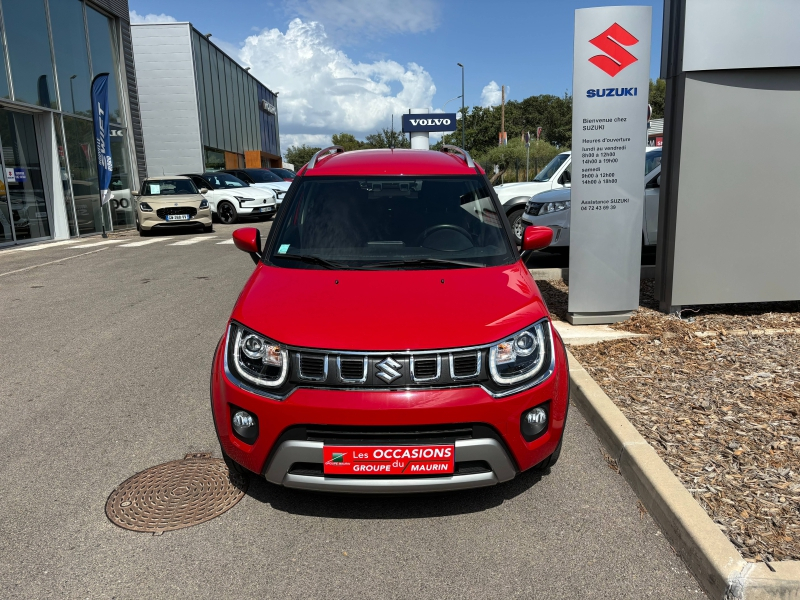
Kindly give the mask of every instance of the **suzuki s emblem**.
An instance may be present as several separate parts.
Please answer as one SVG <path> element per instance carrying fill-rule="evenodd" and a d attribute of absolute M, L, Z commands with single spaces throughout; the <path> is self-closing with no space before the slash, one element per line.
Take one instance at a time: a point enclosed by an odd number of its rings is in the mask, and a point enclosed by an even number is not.
<path fill-rule="evenodd" d="M 390 383 L 401 377 L 401 373 L 396 369 L 400 369 L 402 365 L 390 357 L 388 357 L 376 365 L 377 370 L 379 371 L 376 375 L 387 383 Z"/>
<path fill-rule="evenodd" d="M 590 57 L 589 61 L 612 77 L 638 60 L 638 59 L 621 46 L 631 46 L 639 43 L 636 38 L 615 22 L 612 26 L 589 42 L 606 54 Z"/>

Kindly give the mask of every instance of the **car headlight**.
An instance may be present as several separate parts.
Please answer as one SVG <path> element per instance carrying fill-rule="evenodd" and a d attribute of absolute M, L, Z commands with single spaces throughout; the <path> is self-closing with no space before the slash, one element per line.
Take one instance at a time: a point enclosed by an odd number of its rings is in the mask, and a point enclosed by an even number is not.
<path fill-rule="evenodd" d="M 139 202 L 139 207 L 142 212 L 152 212 L 153 210 L 151 206 L 147 203 L 145 202 Z"/>
<path fill-rule="evenodd" d="M 207 200 L 205 199 L 203 199 L 200 204 L 199 207 L 199 209 L 207 209 L 209 208 L 209 204 Z"/>
<path fill-rule="evenodd" d="M 235 199 L 241 204 L 245 203 L 246 202 L 252 202 L 255 200 L 252 198 L 246 197 L 234 196 Z"/>
<path fill-rule="evenodd" d="M 493 380 L 500 385 L 511 385 L 533 378 L 542 372 L 546 367 L 545 358 L 548 353 L 547 341 L 549 337 L 549 332 L 544 329 L 549 327 L 549 322 L 545 319 L 511 336 L 492 346 L 489 353 L 489 369 Z"/>
<path fill-rule="evenodd" d="M 540 207 L 539 215 L 542 215 L 546 214 L 565 210 L 569 209 L 571 205 L 571 201 L 560 201 L 558 202 L 551 202 L 545 203 Z"/>
<path fill-rule="evenodd" d="M 276 190 L 275 192 L 277 200 L 278 199 L 283 199 L 286 193 L 285 191 L 280 191 Z"/>
<path fill-rule="evenodd" d="M 285 382 L 288 372 L 288 351 L 279 344 L 238 324 L 231 324 L 228 339 L 229 356 L 234 366 L 236 373 L 246 381 L 260 387 L 273 388 L 281 386 Z"/>

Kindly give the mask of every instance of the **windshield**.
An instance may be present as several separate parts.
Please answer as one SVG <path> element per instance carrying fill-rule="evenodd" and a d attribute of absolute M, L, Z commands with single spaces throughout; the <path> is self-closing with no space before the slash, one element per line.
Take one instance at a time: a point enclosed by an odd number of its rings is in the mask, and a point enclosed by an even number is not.
<path fill-rule="evenodd" d="M 661 164 L 662 152 L 661 150 L 654 150 L 646 152 L 645 175 L 649 174 L 650 172 Z"/>
<path fill-rule="evenodd" d="M 213 185 L 216 189 L 232 188 L 249 187 L 249 184 L 248 184 L 234 176 L 226 173 L 218 172 L 206 172 L 202 177 Z"/>
<path fill-rule="evenodd" d="M 194 183 L 188 179 L 162 179 L 158 180 L 148 180 L 143 184 L 143 196 L 187 195 L 195 195 L 199 193 Z"/>
<path fill-rule="evenodd" d="M 252 178 L 254 182 L 259 183 L 282 182 L 283 180 L 270 171 L 265 169 L 252 169 L 245 172 L 248 176 Z"/>
<path fill-rule="evenodd" d="M 271 247 L 269 261 L 281 267 L 294 268 L 364 268 L 371 269 L 460 268 L 492 266 L 512 263 L 515 258 L 500 216 L 491 198 L 484 179 L 478 176 L 456 177 L 409 177 L 305 178 L 284 210 L 284 216 Z"/>
<path fill-rule="evenodd" d="M 554 176 L 562 164 L 568 159 L 570 155 L 565 153 L 562 153 L 553 158 L 534 178 L 533 181 L 543 182 L 548 181 Z"/>

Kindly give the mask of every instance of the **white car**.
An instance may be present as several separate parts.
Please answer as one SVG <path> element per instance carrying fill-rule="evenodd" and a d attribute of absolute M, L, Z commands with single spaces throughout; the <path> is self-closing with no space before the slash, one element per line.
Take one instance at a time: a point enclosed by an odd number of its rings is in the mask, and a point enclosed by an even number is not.
<path fill-rule="evenodd" d="M 518 245 L 522 243 L 522 237 L 525 226 L 521 220 L 527 202 L 534 195 L 553 189 L 561 189 L 570 185 L 571 181 L 571 152 L 567 151 L 557 155 L 529 182 L 521 182 L 499 185 L 494 188 L 510 222 Z"/>
<path fill-rule="evenodd" d="M 571 187 L 562 187 L 535 195 L 527 202 L 524 213 L 521 218 L 523 229 L 529 225 L 546 226 L 553 230 L 553 240 L 549 247 L 564 248 L 570 246 Z M 642 246 L 656 246 L 657 235 L 662 148 L 647 148 L 644 183 L 645 191 L 642 231 Z"/>
<path fill-rule="evenodd" d="M 277 176 L 268 169 L 254 168 L 245 168 L 241 169 L 226 169 L 224 172 L 228 173 L 238 178 L 252 186 L 274 190 L 277 198 L 277 204 L 280 205 L 286 193 L 291 185 L 291 182 L 287 182 Z"/>
<path fill-rule="evenodd" d="M 222 224 L 234 224 L 241 216 L 270 218 L 277 213 L 277 200 L 276 195 L 272 190 L 254 187 L 225 172 L 207 172 L 202 174 L 188 174 L 198 188 L 207 190 L 203 197 L 209 202 L 212 213 Z"/>

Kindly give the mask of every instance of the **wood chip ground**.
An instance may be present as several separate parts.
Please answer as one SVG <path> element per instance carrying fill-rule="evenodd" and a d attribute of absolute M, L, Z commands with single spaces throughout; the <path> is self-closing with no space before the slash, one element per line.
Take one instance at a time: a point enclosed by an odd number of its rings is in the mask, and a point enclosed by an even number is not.
<path fill-rule="evenodd" d="M 682 312 L 683 318 L 654 311 L 652 280 L 642 285 L 641 307 L 631 319 L 614 327 L 647 336 L 570 348 L 574 355 L 658 453 L 739 550 L 750 561 L 800 560 L 800 302 L 695 307 Z M 567 287 L 563 281 L 537 282 L 555 318 L 565 318 Z"/>

